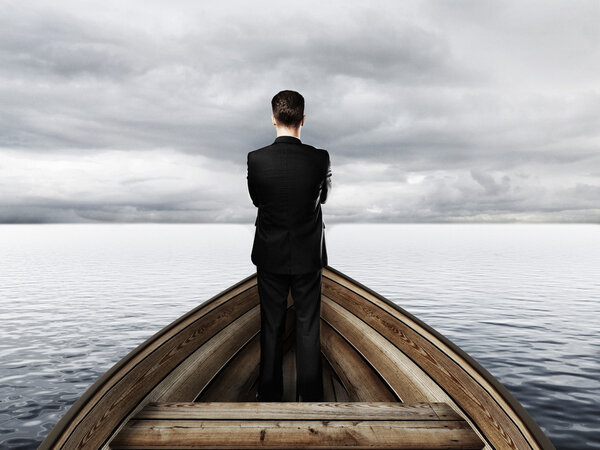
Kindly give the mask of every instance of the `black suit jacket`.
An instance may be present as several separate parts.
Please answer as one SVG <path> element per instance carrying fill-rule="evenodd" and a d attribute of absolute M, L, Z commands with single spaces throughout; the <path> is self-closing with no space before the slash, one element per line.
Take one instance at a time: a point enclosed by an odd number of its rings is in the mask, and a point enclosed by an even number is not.
<path fill-rule="evenodd" d="M 292 136 L 278 136 L 271 145 L 249 152 L 247 159 L 247 179 L 249 193 L 253 203 L 258 209 L 255 234 L 251 257 L 253 263 L 264 270 L 277 273 L 297 274 L 318 270 L 328 264 L 322 217 L 321 203 L 325 203 L 331 187 L 331 169 L 329 155 L 327 151 L 302 143 L 300 139 Z"/>

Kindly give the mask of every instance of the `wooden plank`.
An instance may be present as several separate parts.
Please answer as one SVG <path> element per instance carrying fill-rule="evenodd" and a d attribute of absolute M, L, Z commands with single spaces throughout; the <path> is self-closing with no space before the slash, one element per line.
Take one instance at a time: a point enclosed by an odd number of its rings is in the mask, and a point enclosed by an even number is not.
<path fill-rule="evenodd" d="M 321 321 L 321 349 L 347 391 L 351 401 L 397 401 L 396 396 L 380 378 L 357 351 L 349 344 L 326 322 Z"/>
<path fill-rule="evenodd" d="M 230 401 L 234 402 L 243 401 L 252 401 L 255 397 L 250 396 L 250 390 L 258 378 L 260 357 L 260 332 L 258 332 L 249 343 L 244 346 L 231 360 L 222 371 L 217 374 L 214 379 L 193 401 L 209 402 L 214 401 Z M 289 307 L 286 314 L 286 333 L 290 336 L 293 330 L 292 327 L 295 315 L 293 308 Z"/>
<path fill-rule="evenodd" d="M 201 346 L 170 374 L 167 381 L 163 383 L 163 391 L 156 401 L 193 401 L 197 396 L 219 371 L 253 336 L 257 334 L 260 327 L 260 309 L 258 305 L 232 322 Z"/>
<path fill-rule="evenodd" d="M 511 414 L 512 410 L 495 392 L 494 388 L 463 359 L 437 338 L 408 317 L 403 315 L 385 302 L 329 271 L 323 278 L 323 294 L 359 317 L 385 337 L 417 364 L 437 383 L 447 392 L 452 399 L 468 416 L 468 420 L 481 431 L 481 436 L 489 440 L 493 447 L 520 450 L 539 447 L 527 429 L 517 416 Z M 515 422 L 520 422 L 520 427 L 515 426 Z M 526 432 L 527 438 L 522 434 Z"/>
<path fill-rule="evenodd" d="M 332 370 L 326 358 L 323 355 L 321 358 L 322 365 L 323 387 L 324 401 L 331 402 L 336 401 L 335 390 L 332 379 L 333 375 Z"/>
<path fill-rule="evenodd" d="M 457 413 L 449 404 L 441 402 L 433 402 L 429 404 L 432 408 L 437 416 L 440 420 L 464 420 L 464 418 Z"/>
<path fill-rule="evenodd" d="M 105 386 L 97 392 L 80 414 L 88 413 L 82 418 L 75 418 L 73 424 L 75 428 L 65 441 L 61 440 L 57 446 L 72 449 L 100 448 L 103 442 L 111 436 L 118 427 L 160 381 L 192 353 L 230 323 L 257 305 L 257 286 L 244 291 L 205 314 L 203 310 L 198 311 L 199 317 L 190 317 L 179 324 L 146 348 L 129 364 L 107 381 Z"/>
<path fill-rule="evenodd" d="M 444 449 L 482 449 L 483 443 L 464 421 L 301 421 L 248 421 L 136 420 L 129 423 L 111 444 L 112 449 L 150 449 L 154 448 L 173 449 L 182 448 L 191 449 L 214 448 L 226 449 L 255 448 L 309 448 L 314 449 L 343 448 Z"/>
<path fill-rule="evenodd" d="M 71 409 L 77 408 L 75 412 L 67 411 L 68 422 L 62 426 L 62 419 L 39 447 L 47 450 L 52 446 L 58 448 L 66 446 L 77 448 L 87 445 L 89 427 L 93 427 L 94 440 L 90 445 L 108 437 L 108 433 L 114 431 L 114 421 L 122 421 L 131 409 L 131 405 L 121 403 L 117 405 L 106 405 L 106 400 L 111 401 L 118 397 L 107 397 L 106 394 L 120 384 L 131 368 L 138 365 L 158 348 L 167 343 L 174 336 L 203 319 L 210 313 L 217 309 L 227 305 L 231 301 L 242 306 L 247 299 L 252 303 L 258 303 L 258 289 L 256 285 L 256 276 L 240 284 L 221 293 L 190 311 L 145 341 L 132 351 L 114 366 L 86 391 Z M 90 412 L 96 408 L 102 412 L 111 409 L 110 425 L 104 426 L 105 417 L 91 416 Z M 139 399 L 133 396 L 131 398 L 136 404 Z M 80 408 L 77 404 L 84 400 L 86 401 Z M 73 434 L 76 428 L 80 428 L 79 432 Z M 87 441 L 81 443 L 82 438 Z M 122 364 L 125 359 L 126 363 Z"/>
<path fill-rule="evenodd" d="M 73 449 L 85 444 L 76 440 L 86 437 L 86 433 L 73 436 L 73 431 L 82 424 L 82 430 L 92 426 L 98 427 L 94 430 L 96 438 L 108 437 L 107 433 L 115 429 L 110 427 L 105 427 L 93 421 L 87 422 L 90 412 L 101 402 L 106 398 L 106 393 L 115 387 L 129 370 L 141 362 L 159 347 L 169 341 L 172 337 L 196 322 L 212 311 L 222 306 L 237 297 L 234 303 L 243 303 L 242 298 L 256 301 L 257 281 L 254 276 L 224 291 L 196 307 L 173 322 L 149 338 L 133 350 L 105 373 L 91 386 L 86 391 L 65 414 L 40 445 L 40 449 L 61 448 L 68 445 Z M 113 411 L 112 419 L 121 420 L 126 417 L 131 408 L 121 409 L 114 406 L 110 407 Z M 103 402 L 100 406 L 101 411 L 108 408 Z"/>
<path fill-rule="evenodd" d="M 350 401 L 350 397 L 347 391 L 344 387 L 336 373 L 332 370 L 332 380 L 334 388 L 335 393 L 336 401 L 341 402 L 346 402 Z"/>
<path fill-rule="evenodd" d="M 445 404 L 385 402 L 236 402 L 168 402 L 166 403 L 150 403 L 134 418 L 135 420 L 148 419 L 231 420 L 243 420 L 247 419 L 258 420 L 306 420 L 310 419 L 319 420 L 398 420 L 439 421 L 440 419 L 432 405 L 439 411 L 445 411 L 445 421 L 459 421 L 464 419 L 455 413 Z"/>
<path fill-rule="evenodd" d="M 219 401 L 229 401 L 233 402 L 242 401 L 243 396 L 248 392 L 258 376 L 259 364 L 260 340 L 260 333 L 257 333 L 232 360 L 199 395 L 194 401 L 206 402 Z"/>
<path fill-rule="evenodd" d="M 359 317 L 324 295 L 322 301 L 322 318 L 334 328 L 370 363 L 401 401 L 405 402 L 428 401 L 451 401 L 445 393 L 426 373 L 384 336 L 380 334 Z"/>

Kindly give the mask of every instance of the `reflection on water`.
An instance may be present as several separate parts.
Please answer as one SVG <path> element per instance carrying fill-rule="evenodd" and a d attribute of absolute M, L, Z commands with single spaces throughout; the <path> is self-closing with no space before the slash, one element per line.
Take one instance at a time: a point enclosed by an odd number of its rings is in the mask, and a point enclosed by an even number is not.
<path fill-rule="evenodd" d="M 600 386 L 600 225 L 361 225 L 328 225 L 326 238 L 330 264 L 421 318 L 468 352 L 509 389 L 560 449 L 600 448 L 599 414 Z M 95 380 L 136 346 L 175 319 L 256 270 L 249 258 L 254 229 L 252 225 L 85 224 L 71 225 L 0 225 L 0 358 L 0 448 L 35 448 L 72 404 Z"/>

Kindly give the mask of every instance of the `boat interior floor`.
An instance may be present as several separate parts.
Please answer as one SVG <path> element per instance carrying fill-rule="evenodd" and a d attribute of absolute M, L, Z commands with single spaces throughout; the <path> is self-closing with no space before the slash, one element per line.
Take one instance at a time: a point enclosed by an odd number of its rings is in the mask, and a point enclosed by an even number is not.
<path fill-rule="evenodd" d="M 164 401 L 148 403 L 132 417 L 109 444 L 108 449 L 184 449 L 299 448 L 322 448 L 469 449 L 482 449 L 484 444 L 468 423 L 447 404 L 422 402 L 402 403 L 369 365 L 352 363 L 359 355 L 349 353 L 346 357 L 352 369 L 338 372 L 323 353 L 322 357 L 324 396 L 324 402 L 301 402 L 296 395 L 295 347 L 291 331 L 285 340 L 283 364 L 284 388 L 283 402 L 256 402 L 258 335 L 248 341 L 244 347 L 196 397 L 193 401 Z M 248 377 L 239 377 L 245 371 Z"/>

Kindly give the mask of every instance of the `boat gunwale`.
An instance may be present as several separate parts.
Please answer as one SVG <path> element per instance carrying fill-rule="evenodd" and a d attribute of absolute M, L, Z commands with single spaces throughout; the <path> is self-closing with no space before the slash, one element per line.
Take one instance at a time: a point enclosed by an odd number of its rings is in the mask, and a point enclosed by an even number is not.
<path fill-rule="evenodd" d="M 428 330 L 420 324 L 412 321 L 405 310 L 401 310 L 403 317 L 397 315 L 397 309 L 390 311 L 383 306 L 366 297 L 363 293 L 356 291 L 334 279 L 328 277 L 329 281 L 348 291 L 352 296 L 357 297 L 362 301 L 371 303 L 373 307 L 401 323 L 442 354 L 444 358 L 452 362 L 455 370 L 459 370 L 483 390 L 506 416 L 528 445 L 528 448 L 532 449 L 531 440 L 535 441 L 535 437 L 531 436 L 527 437 L 521 428 L 526 427 L 524 423 L 520 425 L 515 422 L 515 418 L 507 412 L 508 408 L 500 403 L 503 399 L 493 397 L 493 386 L 487 388 L 482 383 L 486 379 L 477 379 L 477 373 L 470 373 L 467 369 L 470 363 L 456 354 L 452 354 L 453 350 L 449 346 L 441 347 L 446 344 L 433 335 L 427 336 Z M 467 417 L 469 422 L 477 431 L 486 444 L 486 449 L 493 449 L 497 448 L 490 442 L 489 437 L 473 417 L 468 408 L 464 407 L 462 403 L 456 401 L 456 396 L 450 393 L 447 388 L 430 375 L 427 369 L 423 367 L 420 361 L 408 355 L 393 342 L 390 342 L 422 371 L 429 376 L 441 391 L 448 396 L 454 407 Z M 347 308 L 333 297 L 325 295 L 327 299 L 343 308 Z M 381 331 L 368 322 L 362 321 L 375 333 L 381 334 Z M 358 352 L 362 354 L 356 345 L 343 336 Z"/>
<path fill-rule="evenodd" d="M 501 383 L 486 369 L 472 357 L 449 339 L 426 323 L 403 308 L 375 291 L 336 269 L 328 265 L 324 268 L 341 278 L 346 280 L 387 304 L 397 311 L 402 314 L 445 344 L 468 364 L 487 382 L 493 387 L 500 396 L 513 410 L 519 418 L 525 425 L 538 444 L 542 449 L 555 450 L 554 446 L 550 440 L 537 423 L 520 403 L 508 390 L 505 386 Z M 340 284 L 334 279 L 328 277 L 333 282 Z"/>
<path fill-rule="evenodd" d="M 232 291 L 257 277 L 255 272 L 198 305 L 149 337 L 118 361 L 105 372 L 91 385 L 84 392 L 70 407 L 60 419 L 50 432 L 44 439 L 38 448 L 38 450 L 52 449 L 56 442 L 64 433 L 71 424 L 73 419 L 80 413 L 87 404 L 114 375 L 124 368 L 136 357 L 156 341 L 181 323 L 201 310 L 210 304 L 225 296 Z M 254 285 L 247 288 L 251 289 Z"/>
<path fill-rule="evenodd" d="M 554 445 L 527 411 L 509 391 L 506 387 L 471 356 L 442 334 L 397 304 L 347 275 L 328 265 L 323 268 L 324 272 L 328 271 L 352 284 L 385 303 L 428 332 L 460 357 L 495 390 L 527 428 L 541 449 L 555 450 Z M 98 378 L 71 406 L 43 440 L 38 449 L 44 450 L 53 448 L 71 424 L 73 420 L 83 409 L 87 404 L 114 375 L 124 368 L 136 357 L 156 341 L 194 314 L 243 285 L 257 278 L 257 273 L 255 272 L 193 308 L 148 338 L 118 361 Z M 256 282 L 246 289 L 238 293 L 238 295 L 254 287 Z M 340 284 L 325 273 L 323 275 L 333 282 Z"/>

